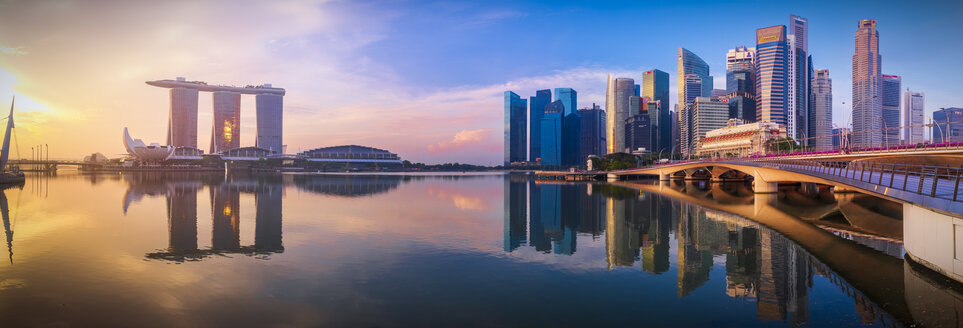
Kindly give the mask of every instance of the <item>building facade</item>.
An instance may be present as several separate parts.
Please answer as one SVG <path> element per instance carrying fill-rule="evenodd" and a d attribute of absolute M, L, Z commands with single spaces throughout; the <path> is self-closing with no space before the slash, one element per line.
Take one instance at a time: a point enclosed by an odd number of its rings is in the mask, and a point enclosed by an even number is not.
<path fill-rule="evenodd" d="M 734 92 L 742 92 L 754 94 L 754 70 L 755 65 L 754 61 L 756 50 L 755 48 L 748 48 L 744 46 L 739 46 L 729 50 L 727 54 L 726 81 L 726 93 L 730 94 Z"/>
<path fill-rule="evenodd" d="M 937 143 L 952 142 L 963 142 L 963 108 L 946 108 L 933 112 L 933 123 L 936 125 L 931 129 L 933 142 Z"/>
<path fill-rule="evenodd" d="M 755 100 L 753 95 L 745 92 L 734 92 L 726 96 L 729 106 L 729 118 L 736 118 L 743 122 L 756 122 Z"/>
<path fill-rule="evenodd" d="M 526 143 L 527 139 L 527 129 L 526 110 L 527 104 L 526 100 L 522 99 L 515 93 L 511 91 L 504 92 L 504 156 L 503 165 L 508 166 L 514 162 L 519 162 L 526 161 L 527 147 Z"/>
<path fill-rule="evenodd" d="M 739 119 L 730 119 L 725 127 L 707 132 L 705 137 L 700 139 L 697 155 L 716 157 L 743 157 L 753 155 L 766 155 L 768 150 L 767 144 L 772 140 L 778 140 L 787 136 L 785 127 L 772 122 L 756 122 L 744 124 L 739 124 Z"/>
<path fill-rule="evenodd" d="M 256 147 L 266 149 L 278 154 L 283 154 L 285 151 L 283 143 L 283 96 L 274 94 L 259 94 L 255 96 L 256 100 L 256 116 L 257 124 Z"/>
<path fill-rule="evenodd" d="M 810 82 L 808 48 L 808 20 L 791 14 L 787 38 L 789 54 L 788 59 L 788 74 L 789 78 L 787 104 L 787 134 L 805 146 L 808 142 L 809 98 Z"/>
<path fill-rule="evenodd" d="M 729 120 L 729 110 L 728 99 L 721 97 L 697 97 L 693 104 L 692 119 L 692 140 L 693 144 L 690 146 L 694 153 L 698 149 L 699 141 L 710 131 L 726 127 Z"/>
<path fill-rule="evenodd" d="M 809 145 L 812 145 L 814 149 L 820 151 L 833 149 L 832 136 L 832 82 L 827 69 L 815 70 L 811 83 L 810 108 L 811 109 L 809 126 L 810 128 L 810 140 Z"/>
<path fill-rule="evenodd" d="M 557 166 L 563 165 L 563 122 L 565 109 L 562 100 L 556 100 L 545 107 L 541 121 L 540 129 L 541 153 L 541 164 Z"/>
<path fill-rule="evenodd" d="M 881 90 L 881 57 L 878 51 L 878 33 L 875 20 L 859 20 L 858 29 L 855 35 L 855 52 L 853 56 L 852 110 L 853 132 L 853 147 L 879 147 L 883 141 L 881 128 L 883 124 Z"/>
<path fill-rule="evenodd" d="M 852 142 L 852 130 L 849 128 L 832 128 L 832 144 L 834 149 L 847 148 L 851 146 Z"/>
<path fill-rule="evenodd" d="M 651 136 L 649 116 L 647 112 L 643 114 L 634 114 L 625 121 L 625 129 L 626 133 L 625 138 L 626 147 L 628 148 L 630 153 L 642 150 L 652 152 L 651 145 Z"/>
<path fill-rule="evenodd" d="M 669 73 L 656 69 L 643 72 L 641 96 L 650 98 L 650 104 L 655 104 L 659 107 L 653 111 L 650 107 L 649 114 L 649 118 L 652 134 L 652 151 L 657 152 L 661 151 L 670 152 L 672 147 L 672 142 L 669 103 Z"/>
<path fill-rule="evenodd" d="M 782 25 L 757 29 L 756 34 L 757 45 L 755 78 L 756 104 L 757 121 L 773 122 L 785 126 L 788 122 L 787 118 L 788 100 L 789 96 L 788 91 L 789 80 L 788 71 L 788 45 L 786 37 L 786 28 Z"/>
<path fill-rule="evenodd" d="M 925 94 L 914 92 L 907 90 L 904 94 L 904 103 L 903 107 L 904 111 L 904 139 L 907 143 L 916 144 L 924 142 L 924 106 Z"/>
<path fill-rule="evenodd" d="M 170 112 L 167 139 L 167 144 L 174 147 L 186 147 L 197 148 L 198 108 L 198 89 L 179 87 L 174 87 L 169 90 L 170 96 Z"/>
<path fill-rule="evenodd" d="M 686 155 L 694 153 L 694 142 L 691 131 L 692 117 L 691 112 L 693 103 L 696 97 L 707 96 L 711 95 L 712 86 L 713 81 L 710 75 L 709 65 L 697 55 L 684 48 L 679 48 L 677 56 L 678 62 L 678 90 L 679 94 L 678 101 L 679 105 L 678 116 L 680 151 Z"/>
<path fill-rule="evenodd" d="M 601 156 L 605 154 L 606 145 L 605 136 L 606 113 L 598 106 L 594 104 L 591 108 L 585 108 L 578 110 L 581 124 L 581 130 L 580 159 L 586 159 L 591 155 Z"/>
<path fill-rule="evenodd" d="M 548 89 L 537 90 L 535 96 L 529 98 L 529 113 L 528 118 L 529 126 L 528 131 L 529 135 L 528 143 L 529 151 L 528 160 L 534 162 L 541 156 L 540 149 L 541 142 L 540 139 L 540 124 L 545 106 L 552 102 L 552 92 Z"/>
<path fill-rule="evenodd" d="M 227 91 L 217 91 L 213 93 L 213 120 L 210 153 L 214 154 L 240 147 L 240 93 Z"/>
<path fill-rule="evenodd" d="M 882 74 L 882 86 L 881 90 L 882 96 L 883 137 L 884 141 L 884 145 L 899 145 L 901 128 L 900 130 L 901 116 L 900 105 L 901 101 L 900 97 L 901 93 L 901 76 Z"/>
<path fill-rule="evenodd" d="M 624 142 L 625 138 L 624 123 L 629 115 L 629 98 L 635 94 L 635 87 L 634 80 L 630 78 L 613 78 L 610 74 L 608 78 L 606 97 L 606 131 L 607 153 L 624 152 L 626 148 Z"/>

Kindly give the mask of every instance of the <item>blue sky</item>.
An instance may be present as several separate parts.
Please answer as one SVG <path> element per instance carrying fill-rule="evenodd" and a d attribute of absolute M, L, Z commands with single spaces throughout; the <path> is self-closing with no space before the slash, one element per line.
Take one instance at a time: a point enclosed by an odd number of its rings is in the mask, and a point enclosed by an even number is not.
<path fill-rule="evenodd" d="M 941 107 L 963 107 L 963 70 L 959 19 L 963 14 L 963 2 L 817 1 L 664 2 L 486 1 L 203 1 L 173 0 L 165 2 L 42 0 L 0 2 L 0 100 L 17 93 L 23 114 L 18 117 L 18 139 L 25 145 L 47 142 L 64 158 L 80 157 L 96 150 L 112 156 L 123 152 L 120 135 L 124 127 L 147 142 L 164 141 L 169 98 L 164 90 L 144 85 L 144 81 L 182 76 L 214 83 L 240 85 L 267 83 L 286 88 L 284 141 L 290 151 L 343 144 L 358 144 L 385 148 L 413 161 L 430 163 L 461 162 L 497 165 L 502 159 L 502 92 L 510 89 L 527 98 L 537 89 L 567 87 L 578 90 L 580 107 L 604 103 L 605 74 L 640 79 L 642 71 L 657 68 L 670 73 L 670 98 L 676 103 L 676 48 L 689 48 L 708 62 L 717 87 L 723 87 L 725 51 L 739 45 L 753 46 L 755 28 L 788 23 L 790 13 L 809 19 L 809 46 L 816 68 L 828 68 L 833 82 L 834 120 L 839 126 L 848 119 L 851 88 L 851 62 L 858 19 L 878 20 L 883 73 L 903 76 L 903 88 L 925 92 L 927 114 Z M 252 99 L 242 98 L 241 146 L 253 145 L 255 124 Z M 210 98 L 200 96 L 199 146 L 209 143 Z"/>

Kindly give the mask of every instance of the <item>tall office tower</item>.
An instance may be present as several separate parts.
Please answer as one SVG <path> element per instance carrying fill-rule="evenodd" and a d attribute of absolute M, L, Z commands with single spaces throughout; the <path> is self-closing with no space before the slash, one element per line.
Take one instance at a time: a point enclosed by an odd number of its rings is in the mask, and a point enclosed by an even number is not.
<path fill-rule="evenodd" d="M 819 151 L 833 149 L 832 138 L 832 82 L 827 69 L 819 69 L 814 72 L 811 83 L 810 109 L 811 109 L 809 125 L 811 142 L 809 144 Z"/>
<path fill-rule="evenodd" d="M 651 134 L 648 113 L 642 114 L 635 114 L 629 117 L 625 122 L 625 129 L 626 133 L 625 138 L 626 147 L 630 150 L 630 152 L 643 149 L 651 152 Z"/>
<path fill-rule="evenodd" d="M 679 98 L 686 99 L 685 106 L 680 109 L 679 120 L 680 149 L 683 155 L 695 154 L 696 139 L 694 139 L 693 128 L 693 103 L 697 97 L 696 94 L 701 94 L 703 78 L 698 75 L 694 74 L 687 74 L 682 85 L 686 98 Z"/>
<path fill-rule="evenodd" d="M 754 61 L 756 50 L 755 48 L 748 48 L 744 46 L 738 46 L 728 51 L 727 56 L 726 79 L 726 94 L 730 94 L 734 92 L 745 92 L 751 95 L 754 93 Z"/>
<path fill-rule="evenodd" d="M 756 122 L 755 100 L 753 95 L 745 92 L 734 92 L 726 96 L 729 107 L 729 118 L 733 118 L 738 119 L 744 122 Z"/>
<path fill-rule="evenodd" d="M 755 80 L 757 121 L 767 121 L 787 125 L 788 87 L 789 83 L 788 68 L 788 48 L 785 25 L 775 26 L 757 29 L 756 34 L 756 61 Z"/>
<path fill-rule="evenodd" d="M 853 147 L 869 147 L 880 146 L 883 139 L 881 130 L 883 121 L 881 92 L 881 57 L 878 51 L 878 41 L 879 37 L 875 20 L 859 20 L 858 29 L 855 35 L 855 52 L 853 56 L 852 110 L 853 132 Z"/>
<path fill-rule="evenodd" d="M 213 120 L 210 153 L 214 154 L 240 147 L 240 93 L 227 91 L 215 91 L 213 94 Z"/>
<path fill-rule="evenodd" d="M 554 100 L 561 101 L 564 108 L 563 114 L 562 135 L 562 165 L 584 165 L 584 159 L 579 160 L 580 152 L 580 144 L 581 124 L 577 108 L 577 93 L 574 89 L 568 88 L 556 88 Z"/>
<path fill-rule="evenodd" d="M 700 139 L 705 137 L 707 132 L 725 127 L 729 118 L 729 105 L 723 98 L 717 97 L 697 97 L 693 104 L 692 117 L 692 145 L 690 146 L 694 154 L 697 149 Z"/>
<path fill-rule="evenodd" d="M 606 113 L 598 106 L 593 104 L 592 108 L 586 108 L 578 110 L 581 123 L 581 131 L 580 159 L 584 161 L 591 155 L 601 156 L 605 154 L 606 145 L 605 138 Z"/>
<path fill-rule="evenodd" d="M 170 89 L 170 113 L 167 140 L 167 144 L 174 147 L 186 147 L 197 148 L 198 106 L 198 90 L 190 88 L 174 87 Z"/>
<path fill-rule="evenodd" d="M 564 113 L 565 109 L 562 100 L 556 100 L 545 107 L 541 121 L 540 132 L 541 150 L 542 154 L 541 161 L 541 165 L 555 165 L 553 166 L 563 165 L 563 139 L 562 141 Z"/>
<path fill-rule="evenodd" d="M 283 129 L 283 96 L 274 94 L 256 94 L 256 116 L 257 126 L 256 147 L 266 149 L 278 154 L 284 154 L 282 135 Z"/>
<path fill-rule="evenodd" d="M 652 134 L 652 152 L 658 152 L 663 151 L 667 153 L 671 151 L 672 146 L 672 125 L 670 124 L 669 95 L 669 73 L 656 69 L 643 72 L 641 96 L 650 98 L 650 104 L 656 104 L 658 110 L 649 110 L 649 122 Z"/>
<path fill-rule="evenodd" d="M 504 96 L 504 165 L 509 166 L 512 162 L 525 161 L 527 148 L 526 145 L 527 127 L 526 112 L 527 102 L 512 91 L 505 91 Z"/>
<path fill-rule="evenodd" d="M 639 84 L 635 84 L 634 86 L 635 90 L 634 96 L 641 96 L 641 86 Z"/>
<path fill-rule="evenodd" d="M 690 130 L 691 119 L 688 114 L 695 97 L 704 96 L 709 96 L 711 93 L 713 80 L 709 73 L 709 66 L 701 58 L 685 48 L 679 48 L 677 57 L 678 61 L 678 89 L 679 94 L 678 101 L 679 105 L 678 120 L 680 125 L 679 129 L 680 137 L 680 151 L 684 154 L 690 154 L 695 151 L 688 146 L 695 144 L 690 139 L 691 135 Z M 697 84 L 700 88 L 694 88 Z"/>
<path fill-rule="evenodd" d="M 937 125 L 931 128 L 932 134 L 931 140 L 936 143 L 953 142 L 963 142 L 963 118 L 963 108 L 946 108 L 933 112 L 933 122 Z"/>
<path fill-rule="evenodd" d="M 715 97 L 722 97 L 726 95 L 726 90 L 722 89 L 712 89 L 711 92 L 710 96 Z"/>
<path fill-rule="evenodd" d="M 788 75 L 787 134 L 805 146 L 807 143 L 809 130 L 808 126 L 809 114 L 808 116 L 809 86 L 810 82 L 808 56 L 808 20 L 794 15 L 790 15 L 790 23 L 788 27 Z"/>
<path fill-rule="evenodd" d="M 607 153 L 624 152 L 626 148 L 624 142 L 624 125 L 625 119 L 629 117 L 629 97 L 634 95 L 634 80 L 630 78 L 613 78 L 609 74 L 606 96 L 606 131 Z"/>
<path fill-rule="evenodd" d="M 541 142 L 540 139 L 540 124 L 545 106 L 552 102 L 552 92 L 548 89 L 537 90 L 535 96 L 530 97 L 528 123 L 528 160 L 534 162 L 541 156 L 540 149 Z"/>
<path fill-rule="evenodd" d="M 678 104 L 674 104 L 674 110 L 670 112 L 670 125 L 672 128 L 671 136 L 672 144 L 672 148 L 670 148 L 670 153 L 675 152 L 680 152 L 681 143 L 680 140 L 680 126 L 678 108 Z"/>
<path fill-rule="evenodd" d="M 900 144 L 900 104 L 901 76 L 882 74 L 882 89 L 881 87 L 882 98 L 883 134 L 885 146 L 896 145 Z"/>
<path fill-rule="evenodd" d="M 632 116 L 642 114 L 645 110 L 645 105 L 648 99 L 644 99 L 639 96 L 630 96 L 628 104 L 629 104 L 628 116 L 627 118 Z"/>
<path fill-rule="evenodd" d="M 910 144 L 915 144 L 924 142 L 924 102 L 925 94 L 913 92 L 907 90 L 904 94 L 904 103 L 903 107 L 905 112 L 904 119 L 904 139 Z"/>

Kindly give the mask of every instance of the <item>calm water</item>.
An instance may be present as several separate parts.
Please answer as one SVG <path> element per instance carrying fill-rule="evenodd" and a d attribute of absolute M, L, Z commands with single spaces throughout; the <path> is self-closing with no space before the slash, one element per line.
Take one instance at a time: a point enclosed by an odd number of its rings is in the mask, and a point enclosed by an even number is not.
<path fill-rule="evenodd" d="M 744 185 L 622 183 L 612 184 L 547 184 L 519 175 L 410 176 L 359 176 L 168 174 L 84 175 L 66 173 L 50 178 L 29 177 L 26 186 L 3 190 L 5 239 L 10 260 L 0 262 L 0 313 L 4 326 L 504 326 L 898 326 L 917 322 L 954 327 L 961 295 L 902 258 L 899 206 L 858 196 L 837 196 L 797 187 L 769 196 L 754 196 Z"/>

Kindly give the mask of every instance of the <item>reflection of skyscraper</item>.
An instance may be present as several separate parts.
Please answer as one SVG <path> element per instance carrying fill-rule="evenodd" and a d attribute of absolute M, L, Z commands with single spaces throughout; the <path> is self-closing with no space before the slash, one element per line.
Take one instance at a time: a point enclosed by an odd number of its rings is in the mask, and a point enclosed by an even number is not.
<path fill-rule="evenodd" d="M 505 177 L 504 202 L 505 213 L 504 222 L 504 251 L 510 252 L 516 249 L 526 241 L 526 222 L 528 201 L 527 196 L 527 191 L 528 185 L 526 176 L 509 174 Z"/>
<path fill-rule="evenodd" d="M 239 225 L 240 207 L 240 191 L 226 184 L 218 187 L 210 187 L 212 215 L 212 249 L 237 250 L 240 246 L 240 229 Z"/>
<path fill-rule="evenodd" d="M 615 266 L 632 266 L 638 258 L 641 244 L 640 236 L 638 226 L 631 224 L 632 213 L 630 211 L 633 206 L 631 198 L 625 197 L 621 197 L 617 192 L 606 198 L 606 250 L 608 267 L 611 269 Z"/>
<path fill-rule="evenodd" d="M 283 251 L 282 236 L 282 209 L 283 189 L 281 185 L 266 184 L 261 186 L 255 194 L 255 203 L 256 209 L 255 222 L 255 241 L 254 246 L 259 251 L 269 251 L 276 252 Z"/>
<path fill-rule="evenodd" d="M 704 211 L 693 205 L 685 204 L 682 208 L 678 232 L 678 295 L 683 298 L 709 280 L 709 272 L 712 266 L 712 255 L 710 250 L 699 250 L 699 224 L 706 220 Z"/>
<path fill-rule="evenodd" d="M 197 187 L 193 185 L 187 185 L 175 183 L 172 187 L 172 191 L 167 199 L 167 207 L 169 230 L 169 248 L 171 252 L 185 252 L 192 251 L 197 249 Z"/>
<path fill-rule="evenodd" d="M 578 232 L 591 235 L 593 239 L 601 235 L 605 228 L 605 222 L 603 219 L 605 216 L 605 200 L 601 193 L 594 191 L 593 185 L 587 184 L 585 187 L 585 195 L 580 197 L 578 221 Z"/>
<path fill-rule="evenodd" d="M 560 185 L 560 225 L 559 229 L 560 237 L 554 239 L 554 251 L 558 254 L 573 255 L 576 251 L 576 233 L 579 221 L 578 217 L 579 213 L 578 208 L 580 197 L 585 197 L 580 193 L 581 185 Z"/>

